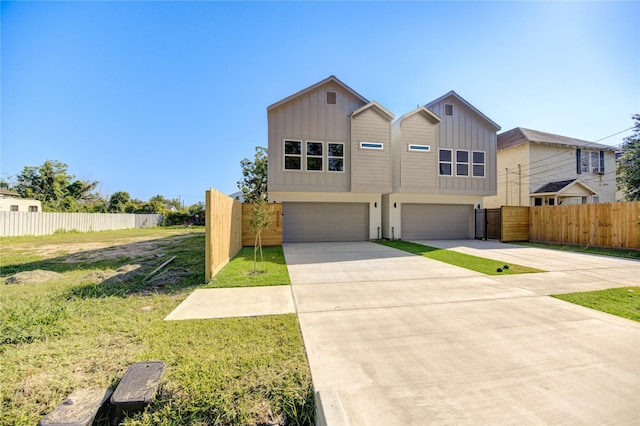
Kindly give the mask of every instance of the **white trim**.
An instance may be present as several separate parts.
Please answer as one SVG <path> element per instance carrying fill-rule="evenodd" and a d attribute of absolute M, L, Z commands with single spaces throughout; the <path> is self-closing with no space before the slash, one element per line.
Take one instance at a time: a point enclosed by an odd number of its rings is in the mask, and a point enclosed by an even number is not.
<path fill-rule="evenodd" d="M 324 172 L 324 163 L 325 155 L 324 142 L 322 141 L 307 140 L 305 143 L 305 148 L 304 152 L 305 162 L 304 160 L 305 167 L 304 171 L 313 173 Z M 319 155 L 312 155 L 308 154 L 308 143 L 316 143 L 321 145 L 322 149 L 322 153 Z M 318 170 L 308 169 L 308 158 L 319 158 L 321 161 L 322 167 Z"/>
<path fill-rule="evenodd" d="M 423 152 L 431 152 L 431 148 L 430 145 L 412 144 L 408 144 L 408 151 Z"/>
<path fill-rule="evenodd" d="M 486 152 L 484 151 L 472 150 L 471 155 L 471 177 L 478 178 L 485 178 L 486 176 Z M 483 167 L 483 175 L 481 176 L 477 176 L 475 175 L 473 167 L 477 165 L 482 165 Z M 474 162 L 474 156 L 473 158 L 474 153 L 482 153 L 483 155 L 483 163 L 478 163 Z"/>
<path fill-rule="evenodd" d="M 458 177 L 468 177 L 470 176 L 469 171 L 470 173 L 470 165 L 469 150 L 462 150 L 456 149 L 455 152 L 455 176 Z M 465 162 L 459 162 L 458 159 L 458 153 L 460 152 L 466 152 L 467 154 L 467 161 Z M 461 165 L 466 165 L 467 167 L 467 174 L 458 174 L 458 167 L 459 163 Z"/>
<path fill-rule="evenodd" d="M 298 172 L 303 171 L 302 166 L 303 162 L 302 161 L 303 157 L 302 144 L 303 140 L 291 139 L 283 139 L 283 161 L 282 165 L 283 167 L 283 171 L 288 172 Z M 286 169 L 286 156 L 296 157 L 300 157 L 300 169 Z M 285 142 L 296 142 L 300 143 L 300 154 L 287 154 L 285 148 Z"/>
<path fill-rule="evenodd" d="M 438 176 L 451 177 L 455 176 L 454 175 L 454 167 L 453 169 L 454 162 L 454 158 L 453 157 L 454 153 L 452 149 L 446 148 L 440 148 L 438 151 Z M 446 151 L 450 152 L 451 156 L 451 161 L 442 161 L 440 158 L 440 154 L 442 151 Z M 443 174 L 442 175 L 440 165 L 443 164 L 449 164 L 451 167 L 451 173 L 449 174 Z"/>
<path fill-rule="evenodd" d="M 384 145 L 383 143 L 371 142 L 361 141 L 359 147 L 360 145 L 360 149 L 384 150 Z"/>

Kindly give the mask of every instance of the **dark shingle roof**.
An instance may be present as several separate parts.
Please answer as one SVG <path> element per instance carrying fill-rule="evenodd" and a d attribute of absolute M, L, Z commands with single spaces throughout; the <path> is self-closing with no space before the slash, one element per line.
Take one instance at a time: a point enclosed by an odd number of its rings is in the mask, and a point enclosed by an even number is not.
<path fill-rule="evenodd" d="M 533 193 L 553 193 L 558 192 L 572 183 L 576 181 L 576 179 L 569 179 L 571 180 L 566 180 L 547 183 Z"/>
<path fill-rule="evenodd" d="M 615 151 L 614 147 L 559 135 L 539 131 L 518 127 L 502 133 L 497 136 L 497 145 L 499 150 L 515 146 L 529 142 L 558 145 L 563 145 L 575 148 L 585 148 Z"/>

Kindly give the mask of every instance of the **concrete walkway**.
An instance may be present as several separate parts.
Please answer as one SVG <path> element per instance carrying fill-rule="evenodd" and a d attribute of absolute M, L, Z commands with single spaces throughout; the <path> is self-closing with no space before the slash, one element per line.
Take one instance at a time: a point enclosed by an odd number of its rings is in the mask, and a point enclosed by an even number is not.
<path fill-rule="evenodd" d="M 427 242 L 431 245 L 456 245 L 452 249 L 551 271 L 547 273 L 491 277 L 371 243 L 284 244 L 284 249 L 315 388 L 340 410 L 325 412 L 329 419 L 345 420 L 352 425 L 496 424 L 640 424 L 640 324 L 545 296 L 552 291 L 578 291 L 638 284 L 640 266 L 638 262 L 530 248 L 515 248 L 483 242 Z"/>

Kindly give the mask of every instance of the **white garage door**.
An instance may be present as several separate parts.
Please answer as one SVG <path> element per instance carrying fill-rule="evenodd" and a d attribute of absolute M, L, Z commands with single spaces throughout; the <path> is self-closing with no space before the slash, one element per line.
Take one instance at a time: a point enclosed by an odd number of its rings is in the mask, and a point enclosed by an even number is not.
<path fill-rule="evenodd" d="M 315 242 L 338 241 L 365 241 L 369 239 L 369 208 L 368 203 L 300 203 L 284 202 L 283 207 L 283 242 Z"/>
<path fill-rule="evenodd" d="M 473 217 L 473 205 L 449 205 L 427 204 L 402 204 L 402 210 L 401 217 L 402 223 L 402 240 L 433 239 L 466 239 L 470 238 L 470 224 Z"/>

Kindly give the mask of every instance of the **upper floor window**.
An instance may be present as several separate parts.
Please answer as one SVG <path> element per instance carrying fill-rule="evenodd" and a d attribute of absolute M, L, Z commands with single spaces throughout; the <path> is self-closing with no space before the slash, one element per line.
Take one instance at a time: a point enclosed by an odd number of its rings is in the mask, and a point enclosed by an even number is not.
<path fill-rule="evenodd" d="M 337 93 L 333 91 L 327 91 L 326 94 L 326 103 L 329 105 L 336 105 L 337 103 Z"/>
<path fill-rule="evenodd" d="M 38 212 L 38 206 L 28 206 L 28 211 L 31 212 Z"/>
<path fill-rule="evenodd" d="M 578 150 L 579 169 L 580 173 L 604 173 L 604 151 L 598 151 Z"/>
<path fill-rule="evenodd" d="M 344 143 L 328 143 L 327 146 L 328 171 L 333 172 L 344 172 Z"/>
<path fill-rule="evenodd" d="M 448 116 L 453 116 L 453 105 L 451 104 L 445 104 L 445 115 Z"/>
<path fill-rule="evenodd" d="M 469 151 L 461 150 L 456 150 L 456 176 L 469 176 Z"/>
<path fill-rule="evenodd" d="M 383 149 L 383 145 L 382 143 L 364 142 L 360 142 L 360 148 L 363 149 L 377 149 L 381 150 Z"/>
<path fill-rule="evenodd" d="M 448 149 L 439 149 L 439 175 L 444 176 L 452 176 L 452 165 L 453 161 L 452 154 L 452 150 Z"/>
<path fill-rule="evenodd" d="M 410 151 L 425 152 L 430 152 L 430 147 L 429 145 L 409 144 L 408 146 L 408 150 Z"/>
<path fill-rule="evenodd" d="M 323 142 L 306 142 L 306 171 L 323 171 Z"/>
<path fill-rule="evenodd" d="M 481 151 L 472 151 L 472 173 L 473 177 L 485 177 L 485 153 Z"/>
<path fill-rule="evenodd" d="M 284 140 L 284 170 L 301 170 L 301 162 L 302 156 L 301 145 L 301 141 Z"/>

